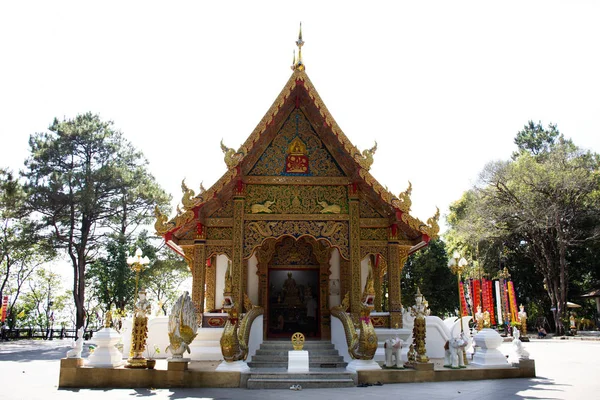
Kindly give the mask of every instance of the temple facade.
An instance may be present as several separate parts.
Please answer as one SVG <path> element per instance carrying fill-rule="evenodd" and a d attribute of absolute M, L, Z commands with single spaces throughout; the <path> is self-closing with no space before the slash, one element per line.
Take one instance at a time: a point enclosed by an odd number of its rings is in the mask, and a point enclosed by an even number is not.
<path fill-rule="evenodd" d="M 155 228 L 171 248 L 185 258 L 193 275 L 192 299 L 197 309 L 199 322 L 203 327 L 222 326 L 225 318 L 221 313 L 225 272 L 230 265 L 235 306 L 241 314 L 245 294 L 254 304 L 264 307 L 264 338 L 290 337 L 293 332 L 301 331 L 309 338 L 330 339 L 330 308 L 339 305 L 347 293 L 352 316 L 358 316 L 362 291 L 370 267 L 373 272 L 375 291 L 373 323 L 377 327 L 402 328 L 402 309 L 400 285 L 403 267 L 410 254 L 423 248 L 438 235 L 439 211 L 425 222 L 411 216 L 410 183 L 406 191 L 396 196 L 379 183 L 369 172 L 377 146 L 361 151 L 352 144 L 333 119 L 306 73 L 301 54 L 303 42 L 300 34 L 298 42 L 299 54 L 292 67 L 292 74 L 273 104 L 245 142 L 236 150 L 221 144 L 226 168 L 224 175 L 208 189 L 201 187 L 198 194 L 182 182 L 183 197 L 176 216 L 170 219 L 157 209 Z"/>

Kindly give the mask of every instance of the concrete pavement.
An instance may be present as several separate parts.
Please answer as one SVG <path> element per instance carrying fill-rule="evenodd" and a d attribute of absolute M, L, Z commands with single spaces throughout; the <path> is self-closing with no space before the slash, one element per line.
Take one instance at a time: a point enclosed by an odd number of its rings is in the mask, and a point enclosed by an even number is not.
<path fill-rule="evenodd" d="M 153 399 L 283 399 L 361 399 L 367 397 L 371 399 L 411 398 L 418 399 L 574 399 L 587 399 L 596 398 L 600 392 L 600 341 L 534 340 L 524 345 L 536 361 L 537 379 L 517 379 L 429 383 L 393 384 L 363 388 L 358 387 L 337 389 L 306 389 L 301 391 L 281 390 L 211 389 L 126 389 L 94 390 L 88 389 L 58 390 L 59 359 L 65 355 L 71 344 L 71 340 L 0 342 L 0 372 L 1 398 L 6 400 L 21 399 L 80 399 L 91 400 L 103 398 L 120 399 L 130 399 L 134 397 L 149 397 Z M 500 350 L 509 351 L 510 344 L 506 342 Z"/>

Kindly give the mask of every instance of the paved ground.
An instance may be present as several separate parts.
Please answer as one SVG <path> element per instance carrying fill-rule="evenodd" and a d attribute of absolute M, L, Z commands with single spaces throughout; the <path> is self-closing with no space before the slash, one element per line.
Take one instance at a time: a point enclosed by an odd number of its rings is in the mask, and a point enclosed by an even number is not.
<path fill-rule="evenodd" d="M 59 360 L 70 347 L 70 341 L 55 340 L 50 342 L 36 341 L 0 342 L 0 396 L 1 400 L 28 399 L 79 399 L 92 400 L 101 398 L 120 399 L 130 399 L 138 397 L 148 397 L 152 399 L 258 399 L 262 400 L 271 399 L 362 399 L 368 396 L 369 400 L 398 398 L 407 399 L 475 399 L 482 400 L 502 399 L 592 399 L 600 397 L 600 341 L 558 340 L 543 339 L 526 343 L 525 347 L 536 361 L 537 378 L 436 383 L 390 384 L 379 387 L 332 389 L 306 389 L 301 391 L 279 390 L 211 389 L 132 389 L 92 390 L 88 389 L 58 390 Z"/>

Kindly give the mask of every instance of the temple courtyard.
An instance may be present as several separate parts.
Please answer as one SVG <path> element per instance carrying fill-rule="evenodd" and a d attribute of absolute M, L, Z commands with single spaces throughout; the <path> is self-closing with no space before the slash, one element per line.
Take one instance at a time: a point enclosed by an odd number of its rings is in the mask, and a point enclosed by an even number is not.
<path fill-rule="evenodd" d="M 536 378 L 425 383 L 388 384 L 377 386 L 328 389 L 280 390 L 217 389 L 209 388 L 183 389 L 57 389 L 61 359 L 71 347 L 70 340 L 0 342 L 0 371 L 3 399 L 60 399 L 83 398 L 90 400 L 98 398 L 129 399 L 136 397 L 149 397 L 155 399 L 305 399 L 348 399 L 369 397 L 373 399 L 407 398 L 430 399 L 577 399 L 592 399 L 600 392 L 600 362 L 600 340 L 587 340 L 533 339 L 525 346 L 536 363 Z M 500 350 L 508 354 L 510 343 L 504 343 Z"/>

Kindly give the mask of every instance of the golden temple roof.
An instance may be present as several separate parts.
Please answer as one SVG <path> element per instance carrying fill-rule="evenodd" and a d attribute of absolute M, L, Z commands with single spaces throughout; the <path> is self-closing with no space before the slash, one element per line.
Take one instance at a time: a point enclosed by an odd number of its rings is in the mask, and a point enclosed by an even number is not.
<path fill-rule="evenodd" d="M 225 200 L 234 196 L 240 185 L 245 183 L 248 173 L 277 134 L 282 124 L 294 109 L 300 108 L 307 115 L 324 145 L 331 149 L 338 149 L 343 151 L 335 151 L 337 161 L 346 174 L 348 184 L 358 185 L 369 197 L 372 201 L 381 204 L 389 218 L 397 222 L 403 230 L 416 239 L 423 236 L 432 239 L 438 236 L 439 228 L 438 223 L 439 211 L 425 223 L 410 215 L 410 195 L 412 188 L 410 184 L 406 191 L 396 196 L 374 178 L 369 171 L 377 147 L 361 151 L 351 143 L 328 110 L 306 73 L 301 52 L 303 44 L 301 25 L 297 42 L 298 50 L 298 58 L 294 57 L 293 72 L 272 105 L 246 140 L 238 150 L 227 147 L 221 143 L 227 167 L 225 174 L 210 188 L 197 194 L 182 183 L 183 197 L 182 202 L 184 210 L 170 220 L 157 210 L 156 231 L 162 235 L 171 235 L 181 229 L 187 230 L 195 228 L 192 222 L 203 215 L 207 216 L 223 205 Z"/>

